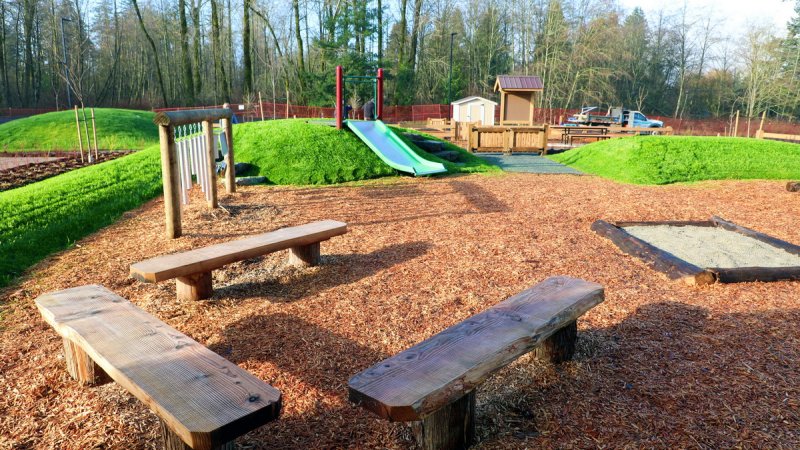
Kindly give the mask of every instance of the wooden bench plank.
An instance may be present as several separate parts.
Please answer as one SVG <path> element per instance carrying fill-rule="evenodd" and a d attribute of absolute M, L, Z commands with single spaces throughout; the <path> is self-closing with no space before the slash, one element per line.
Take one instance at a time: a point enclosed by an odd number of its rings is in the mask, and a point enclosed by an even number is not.
<path fill-rule="evenodd" d="M 44 319 L 63 337 L 81 348 L 111 378 L 147 405 L 186 443 L 195 449 L 211 449 L 278 417 L 281 404 L 281 395 L 278 390 L 137 307 L 127 300 L 99 285 L 90 285 L 45 294 L 36 299 L 36 304 Z"/>
<path fill-rule="evenodd" d="M 468 394 L 491 374 L 538 346 L 557 331 L 569 325 L 588 310 L 603 301 L 602 285 L 568 277 L 552 277 L 406 350 L 375 365 L 350 379 L 349 384 L 350 399 L 381 416 L 392 421 L 414 421 L 419 420 Z"/>
<path fill-rule="evenodd" d="M 299 226 L 283 228 L 267 233 L 184 252 L 156 257 L 130 265 L 131 276 L 145 282 L 157 282 L 192 274 L 208 272 L 234 262 L 285 249 L 313 244 L 347 232 L 347 223 L 331 220 L 324 220 Z"/>

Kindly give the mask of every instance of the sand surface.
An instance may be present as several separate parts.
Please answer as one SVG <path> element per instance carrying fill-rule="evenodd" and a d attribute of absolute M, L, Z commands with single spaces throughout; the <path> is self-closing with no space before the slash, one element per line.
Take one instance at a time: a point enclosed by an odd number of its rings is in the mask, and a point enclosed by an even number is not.
<path fill-rule="evenodd" d="M 702 268 L 776 267 L 800 266 L 800 257 L 750 237 L 731 231 L 715 227 L 657 225 L 652 226 L 633 226 L 623 228 L 630 234 L 670 253 L 690 263 Z"/>

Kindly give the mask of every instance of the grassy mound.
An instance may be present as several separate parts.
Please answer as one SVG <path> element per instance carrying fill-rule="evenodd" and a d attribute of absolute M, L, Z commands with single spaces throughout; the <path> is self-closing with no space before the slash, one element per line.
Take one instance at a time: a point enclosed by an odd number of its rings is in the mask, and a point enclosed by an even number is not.
<path fill-rule="evenodd" d="M 245 175 L 259 175 L 267 177 L 271 184 L 327 184 L 361 180 L 393 175 L 395 171 L 379 159 L 359 138 L 349 131 L 318 124 L 310 124 L 300 119 L 291 119 L 241 124 L 234 126 L 235 159 L 240 162 L 248 162 L 256 167 Z M 464 152 L 465 165 L 461 166 L 447 162 L 420 150 L 419 154 L 429 160 L 444 163 L 450 172 L 472 172 L 500 170 L 488 163 L 453 146 L 447 148 Z"/>
<path fill-rule="evenodd" d="M 50 254 L 68 247 L 77 240 L 113 222 L 125 212 L 162 193 L 159 147 L 155 146 L 143 151 L 104 163 L 73 171 L 29 185 L 0 193 L 0 287 L 5 286 L 24 270 Z"/>
<path fill-rule="evenodd" d="M 43 114 L 15 120 L 0 125 L 0 151 L 5 152 L 63 150 L 78 150 L 78 144 L 74 111 L 70 110 Z M 128 149 L 137 150 L 158 142 L 158 129 L 153 123 L 154 112 L 105 108 L 95 108 L 98 143 L 98 148 L 105 150 Z M 87 124 L 92 144 L 93 140 L 89 111 L 87 109 Z M 86 147 L 86 139 L 84 135 L 84 150 Z"/>
<path fill-rule="evenodd" d="M 549 156 L 555 161 L 566 164 L 584 172 L 623 182 L 637 184 L 663 184 L 709 180 L 736 179 L 800 179 L 800 145 L 766 140 L 720 137 L 654 136 L 640 136 L 631 138 L 611 139 L 591 144 L 559 154 Z"/>

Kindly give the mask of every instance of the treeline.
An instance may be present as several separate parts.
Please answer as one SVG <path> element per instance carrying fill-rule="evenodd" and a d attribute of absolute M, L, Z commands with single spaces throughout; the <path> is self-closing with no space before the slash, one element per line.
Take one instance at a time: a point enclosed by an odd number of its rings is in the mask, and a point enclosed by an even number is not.
<path fill-rule="evenodd" d="M 797 13 L 784 30 L 754 26 L 733 36 L 725 36 L 720 18 L 688 9 L 647 18 L 639 8 L 625 14 L 612 0 L 600 2 L 567 0 L 0 0 L 0 105 L 11 107 L 67 106 L 67 84 L 71 101 L 93 105 L 147 107 L 219 104 L 225 101 L 255 102 L 260 91 L 265 101 L 332 107 L 334 100 L 334 66 L 343 65 L 348 74 L 373 74 L 378 66 L 386 68 L 386 104 L 447 103 L 451 50 L 453 59 L 451 100 L 470 94 L 491 97 L 496 74 L 539 74 L 545 83 L 542 108 L 575 108 L 584 105 L 623 105 L 657 115 L 680 117 L 726 117 L 738 110 L 750 118 L 766 110 L 770 115 L 793 119 L 800 113 L 800 20 Z M 358 105 L 373 94 L 367 84 L 348 89 L 348 100 Z"/>

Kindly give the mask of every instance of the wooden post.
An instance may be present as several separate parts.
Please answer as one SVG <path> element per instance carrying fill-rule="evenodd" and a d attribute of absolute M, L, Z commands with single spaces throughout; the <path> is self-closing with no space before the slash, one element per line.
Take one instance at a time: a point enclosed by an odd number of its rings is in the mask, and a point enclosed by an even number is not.
<path fill-rule="evenodd" d="M 82 104 L 81 110 L 83 118 L 84 129 L 87 140 L 87 147 L 86 145 L 87 151 L 88 159 L 90 163 L 94 162 L 94 158 L 92 155 L 92 151 L 89 133 L 88 128 L 87 119 L 85 111 L 85 106 L 84 108 Z"/>
<path fill-rule="evenodd" d="M 206 148 L 208 156 L 208 167 L 205 169 L 208 170 L 208 194 L 210 198 L 208 201 L 208 207 L 213 209 L 218 207 L 217 192 L 216 165 L 216 155 L 214 141 L 213 123 L 209 120 L 203 120 L 202 122 L 204 133 Z"/>
<path fill-rule="evenodd" d="M 764 139 L 764 129 L 765 116 L 767 111 L 766 110 L 762 112 L 759 128 L 756 133 L 756 138 L 760 139 Z"/>
<path fill-rule="evenodd" d="M 264 113 L 262 97 L 260 90 L 258 94 L 259 101 L 260 113 L 261 117 L 261 121 L 263 121 L 265 120 Z"/>
<path fill-rule="evenodd" d="M 176 278 L 176 295 L 179 300 L 195 301 L 209 298 L 213 295 L 212 278 L 211 272 L 204 272 Z"/>
<path fill-rule="evenodd" d="M 317 266 L 320 261 L 320 243 L 316 242 L 308 245 L 292 247 L 289 252 L 289 264 L 296 267 Z"/>
<path fill-rule="evenodd" d="M 79 345 L 64 337 L 63 342 L 66 366 L 68 372 L 74 379 L 82 384 L 94 386 L 101 385 L 112 381 L 105 371 L 94 362 L 84 351 Z"/>
<path fill-rule="evenodd" d="M 501 99 L 500 106 L 500 121 L 499 125 L 501 126 L 504 124 L 505 120 L 505 102 L 506 94 L 501 88 L 500 90 L 500 101 Z"/>
<path fill-rule="evenodd" d="M 76 122 L 76 126 L 79 146 L 79 150 L 82 164 L 84 162 L 83 149 L 81 132 L 80 127 L 80 123 L 78 111 L 78 106 L 76 105 L 75 104 L 74 109 Z"/>
<path fill-rule="evenodd" d="M 534 355 L 539 359 L 547 360 L 555 364 L 571 360 L 574 354 L 577 337 L 577 321 L 573 321 L 557 331 L 538 346 L 534 351 Z"/>
<path fill-rule="evenodd" d="M 223 117 L 220 121 L 226 140 L 228 151 L 225 157 L 226 172 L 225 173 L 225 185 L 227 194 L 231 194 L 236 192 L 235 175 L 235 163 L 233 141 L 233 137 L 232 120 Z M 263 108 L 262 110 L 262 121 L 263 119 Z"/>
<path fill-rule="evenodd" d="M 170 125 L 159 125 L 160 144 L 164 193 L 164 203 L 166 218 L 166 235 L 168 239 L 172 239 L 180 237 L 182 233 L 181 222 L 180 199 L 180 179 L 173 127 Z"/>
<path fill-rule="evenodd" d="M 99 155 L 98 154 L 98 149 L 97 134 L 96 130 L 95 111 L 93 107 L 91 109 L 91 116 L 93 132 L 94 142 L 95 159 L 98 159 Z"/>
<path fill-rule="evenodd" d="M 471 391 L 456 401 L 445 406 L 420 421 L 412 423 L 412 430 L 419 446 L 424 450 L 445 449 L 466 449 L 474 442 L 475 434 L 475 391 Z"/>
<path fill-rule="evenodd" d="M 506 128 L 503 132 L 503 151 L 507 154 L 511 154 L 514 143 L 514 132 L 513 128 Z"/>
<path fill-rule="evenodd" d="M 548 141 L 550 130 L 549 124 L 545 123 L 542 131 L 540 135 L 540 139 L 541 155 L 546 155 L 548 148 Z"/>
<path fill-rule="evenodd" d="M 739 116 L 740 114 L 739 110 L 736 111 L 735 119 L 735 123 L 733 133 L 733 137 L 737 137 L 738 135 Z"/>

